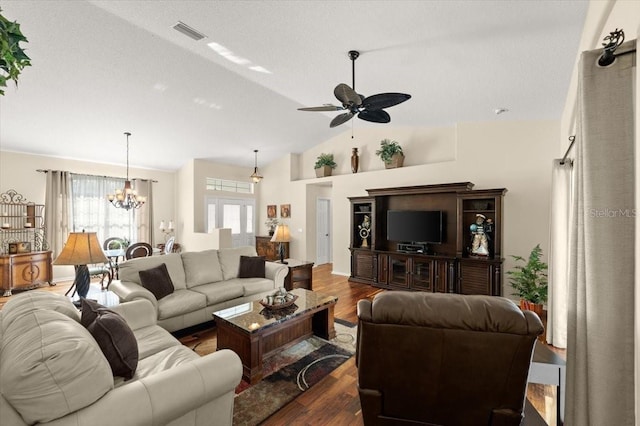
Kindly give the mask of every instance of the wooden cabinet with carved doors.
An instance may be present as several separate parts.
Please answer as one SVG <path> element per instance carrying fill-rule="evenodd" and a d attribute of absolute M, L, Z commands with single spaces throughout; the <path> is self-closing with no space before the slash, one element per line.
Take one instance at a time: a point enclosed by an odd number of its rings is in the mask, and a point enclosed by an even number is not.
<path fill-rule="evenodd" d="M 379 253 L 376 286 L 392 289 L 401 289 L 434 292 L 454 292 L 455 258 L 386 253 Z"/>
<path fill-rule="evenodd" d="M 36 252 L 16 254 L 10 254 L 0 255 L 0 287 L 3 291 L 3 297 L 11 296 L 13 289 L 29 289 L 45 283 L 52 284 L 52 260 L 50 251 L 43 251 L 41 252 Z"/>

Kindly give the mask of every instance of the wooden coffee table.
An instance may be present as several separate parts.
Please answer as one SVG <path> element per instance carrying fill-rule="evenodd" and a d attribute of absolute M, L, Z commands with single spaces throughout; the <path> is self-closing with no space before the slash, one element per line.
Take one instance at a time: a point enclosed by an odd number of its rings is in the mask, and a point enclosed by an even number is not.
<path fill-rule="evenodd" d="M 335 337 L 334 318 L 334 308 L 337 301 L 337 297 L 298 288 L 290 292 L 299 296 L 294 305 L 280 310 L 268 310 L 257 301 L 243 304 L 212 313 L 217 327 L 217 349 L 231 349 L 240 356 L 243 366 L 243 379 L 254 385 L 263 378 L 262 365 L 264 359 L 285 347 L 315 335 L 328 340 Z"/>

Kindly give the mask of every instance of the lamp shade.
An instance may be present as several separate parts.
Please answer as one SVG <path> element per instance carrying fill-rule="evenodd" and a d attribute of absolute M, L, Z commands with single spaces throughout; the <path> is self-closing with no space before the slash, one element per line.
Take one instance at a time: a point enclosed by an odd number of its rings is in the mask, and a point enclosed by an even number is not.
<path fill-rule="evenodd" d="M 286 225 L 280 224 L 279 226 L 278 224 L 271 240 L 269 241 L 274 242 L 289 242 L 290 240 L 290 233 L 288 225 Z"/>
<path fill-rule="evenodd" d="M 61 253 L 52 264 L 59 265 L 83 265 L 108 262 L 95 232 L 85 232 L 77 233 L 75 232 L 70 234 Z"/>

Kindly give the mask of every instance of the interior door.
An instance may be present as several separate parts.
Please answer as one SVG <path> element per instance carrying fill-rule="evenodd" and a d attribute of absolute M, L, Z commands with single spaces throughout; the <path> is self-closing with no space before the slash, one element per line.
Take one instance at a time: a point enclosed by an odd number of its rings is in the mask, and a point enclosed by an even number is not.
<path fill-rule="evenodd" d="M 318 198 L 317 201 L 316 215 L 317 219 L 316 228 L 317 233 L 316 238 L 317 245 L 316 250 L 316 264 L 323 264 L 331 262 L 331 214 L 331 200 L 324 198 Z"/>
<path fill-rule="evenodd" d="M 255 200 L 239 198 L 237 199 L 228 198 L 222 199 L 212 198 L 208 198 L 206 204 L 207 220 L 206 228 L 210 233 L 213 228 L 227 228 L 231 229 L 232 239 L 232 247 L 247 246 L 255 246 Z"/>

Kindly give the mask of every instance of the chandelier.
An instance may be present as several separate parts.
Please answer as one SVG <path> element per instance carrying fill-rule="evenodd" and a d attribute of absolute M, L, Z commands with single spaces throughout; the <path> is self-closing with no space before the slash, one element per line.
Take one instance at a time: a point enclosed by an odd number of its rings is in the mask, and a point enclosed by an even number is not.
<path fill-rule="evenodd" d="M 257 156 L 258 150 L 254 150 L 255 156 L 255 162 L 254 171 L 251 175 L 250 178 L 252 179 L 253 183 L 257 183 L 256 184 L 262 180 L 263 178 L 264 177 L 258 174 L 257 161 Z"/>
<path fill-rule="evenodd" d="M 108 200 L 117 208 L 122 208 L 127 210 L 140 208 L 146 201 L 146 197 L 142 196 L 138 196 L 136 191 L 132 189 L 131 182 L 129 179 L 129 140 L 130 132 L 125 132 L 127 143 L 127 153 L 126 174 L 126 178 L 124 186 L 124 189 L 117 189 L 115 194 L 108 194 Z"/>

